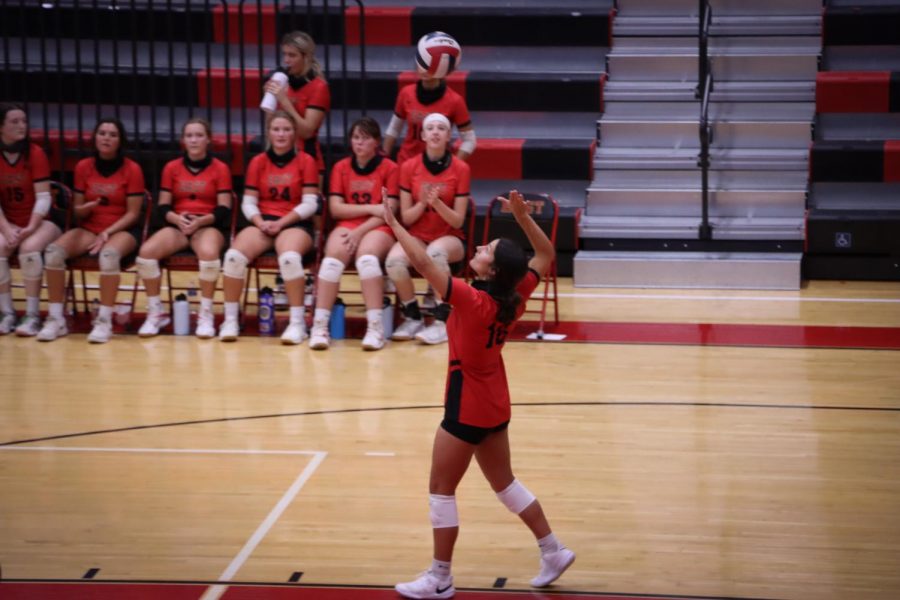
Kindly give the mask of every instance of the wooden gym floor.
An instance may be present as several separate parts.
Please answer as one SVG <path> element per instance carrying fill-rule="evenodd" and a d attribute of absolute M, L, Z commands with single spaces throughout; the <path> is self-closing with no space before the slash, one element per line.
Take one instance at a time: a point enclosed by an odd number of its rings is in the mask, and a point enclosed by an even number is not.
<path fill-rule="evenodd" d="M 660 598 L 896 599 L 900 588 L 900 284 L 810 282 L 800 292 L 751 292 L 580 289 L 563 279 L 560 302 L 564 342 L 509 341 L 505 350 L 514 403 L 511 437 L 516 474 L 539 497 L 558 536 L 579 555 L 573 567 L 547 592 L 531 592 L 527 582 L 537 569 L 538 552 L 526 529 L 497 502 L 474 464 L 458 492 L 462 527 L 453 569 L 460 599 Z M 0 339 L 0 598 L 326 599 L 394 598 L 392 587 L 430 565 L 430 535 L 426 494 L 431 439 L 439 419 L 447 348 L 394 343 L 377 353 L 363 353 L 356 338 L 337 342 L 326 353 L 279 345 L 276 338 L 244 337 L 234 345 L 166 335 L 150 340 L 119 334 L 108 345 L 89 346 L 82 332 L 48 344 L 10 336 Z"/>

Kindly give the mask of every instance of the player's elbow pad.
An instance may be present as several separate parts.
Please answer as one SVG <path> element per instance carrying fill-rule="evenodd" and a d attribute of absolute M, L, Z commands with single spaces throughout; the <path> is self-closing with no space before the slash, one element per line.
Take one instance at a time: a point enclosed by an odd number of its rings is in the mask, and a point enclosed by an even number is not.
<path fill-rule="evenodd" d="M 318 209 L 318 195 L 314 194 L 304 193 L 302 197 L 301 203 L 296 206 L 294 210 L 300 217 L 300 218 L 305 220 L 315 215 Z"/>
<path fill-rule="evenodd" d="M 460 131 L 459 133 L 461 140 L 459 150 L 470 155 L 474 152 L 477 144 L 476 139 L 476 135 L 474 129 L 464 131 Z"/>
<path fill-rule="evenodd" d="M 242 198 L 241 209 L 243 214 L 248 221 L 252 221 L 252 217 L 261 214 L 258 205 L 258 198 L 255 196 L 245 194 Z"/>
<path fill-rule="evenodd" d="M 385 132 L 385 136 L 390 136 L 394 138 L 399 138 L 402 131 L 403 122 L 396 114 L 392 114 L 390 122 Z"/>
<path fill-rule="evenodd" d="M 36 200 L 33 209 L 33 214 L 37 214 L 45 216 L 49 213 L 51 206 L 51 193 L 46 191 L 36 193 Z"/>

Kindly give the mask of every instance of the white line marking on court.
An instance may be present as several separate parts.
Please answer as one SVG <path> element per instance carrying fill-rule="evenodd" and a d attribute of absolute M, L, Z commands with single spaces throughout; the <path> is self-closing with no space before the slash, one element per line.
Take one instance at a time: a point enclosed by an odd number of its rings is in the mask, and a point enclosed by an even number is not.
<path fill-rule="evenodd" d="M 628 294 L 580 293 L 559 293 L 559 297 L 571 298 L 604 299 L 637 299 L 660 300 L 700 300 L 733 301 L 780 302 L 822 302 L 845 303 L 877 303 L 900 304 L 900 299 L 866 298 L 845 298 L 769 296 L 747 296 L 667 294 L 656 295 L 652 294 Z"/>
<path fill-rule="evenodd" d="M 208 454 L 235 454 L 258 455 L 318 455 L 322 452 L 307 450 L 267 450 L 245 449 L 198 449 L 186 448 L 182 449 L 176 448 L 136 448 L 114 447 L 70 447 L 48 446 L 0 446 L 0 450 L 35 451 L 89 452 L 114 452 L 137 453 Z"/>
<path fill-rule="evenodd" d="M 390 457 L 395 456 L 395 452 L 377 452 L 371 451 L 373 452 L 366 452 L 365 454 L 366 456 L 385 457 Z"/>
<path fill-rule="evenodd" d="M 239 552 L 220 576 L 218 581 L 230 581 L 257 546 L 262 540 L 284 511 L 290 504 L 327 455 L 327 452 L 316 452 L 311 461 L 289 488 Z M 207 589 L 200 600 L 218 600 L 227 589 L 228 585 L 213 585 Z"/>

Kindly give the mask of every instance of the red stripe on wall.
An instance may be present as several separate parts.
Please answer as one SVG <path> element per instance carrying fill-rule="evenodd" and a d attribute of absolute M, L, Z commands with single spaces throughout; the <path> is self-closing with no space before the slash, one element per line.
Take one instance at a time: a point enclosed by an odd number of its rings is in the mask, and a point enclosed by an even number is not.
<path fill-rule="evenodd" d="M 210 105 L 215 108 L 232 107 L 242 107 L 241 92 L 242 83 L 240 69 L 211 68 L 197 73 L 198 97 L 198 103 L 202 108 Z M 244 92 L 244 100 L 243 105 L 250 107 L 258 106 L 262 95 L 262 78 L 257 70 L 245 70 L 243 82 Z M 211 95 L 207 92 L 207 80 L 211 81 Z M 228 94 L 226 99 L 226 89 Z"/>
<path fill-rule="evenodd" d="M 459 94 L 465 99 L 466 97 L 466 82 L 468 71 L 455 71 L 449 75 L 446 79 L 448 86 Z M 398 90 L 407 85 L 416 83 L 419 79 L 418 74 L 414 71 L 403 71 L 398 74 Z M 410 57 L 411 64 L 414 58 L 411 52 Z"/>
<path fill-rule="evenodd" d="M 260 20 L 262 20 L 262 42 L 268 44 L 276 42 L 276 20 L 275 7 L 271 5 L 258 5 L 254 2 L 248 2 L 241 7 L 234 4 L 227 6 L 227 21 L 228 31 L 227 42 L 232 43 L 240 43 L 242 33 L 244 43 L 251 43 L 255 44 L 260 42 Z M 226 18 L 225 7 L 218 5 L 213 8 L 213 18 L 214 42 L 221 43 L 226 42 L 225 30 Z"/>
<path fill-rule="evenodd" d="M 820 113 L 834 112 L 838 113 L 855 112 L 889 112 L 890 72 L 884 71 L 874 71 L 872 72 L 818 72 L 816 82 L 816 110 Z"/>
<path fill-rule="evenodd" d="M 884 181 L 889 182 L 900 182 L 900 140 L 887 140 L 884 146 Z"/>
<path fill-rule="evenodd" d="M 44 149 L 47 153 L 51 171 L 59 168 L 59 158 L 65 149 L 78 149 L 78 130 L 65 130 L 51 129 L 46 132 L 48 145 Z M 81 133 L 83 155 L 64 155 L 63 170 L 73 170 L 79 160 L 92 154 L 92 129 L 87 129 Z M 44 130 L 31 130 L 29 134 L 32 142 L 42 146 L 44 139 Z"/>
<path fill-rule="evenodd" d="M 477 139 L 477 146 L 475 151 L 467 161 L 470 165 L 472 178 L 483 179 L 522 179 L 522 150 L 525 139 Z"/>
<path fill-rule="evenodd" d="M 370 7 L 365 9 L 365 44 L 372 46 L 406 46 L 413 44 L 411 18 L 414 7 Z M 354 45 L 360 45 L 361 41 L 360 24 L 360 9 L 356 7 L 348 7 L 345 12 L 345 39 L 347 44 Z"/>

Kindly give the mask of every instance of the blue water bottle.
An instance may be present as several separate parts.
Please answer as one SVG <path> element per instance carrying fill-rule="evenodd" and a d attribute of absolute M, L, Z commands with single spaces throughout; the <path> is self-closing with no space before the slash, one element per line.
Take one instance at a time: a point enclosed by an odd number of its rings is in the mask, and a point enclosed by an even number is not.
<path fill-rule="evenodd" d="M 382 318 L 384 339 L 390 339 L 393 333 L 394 317 L 394 307 L 390 297 L 385 296 L 383 301 Z"/>
<path fill-rule="evenodd" d="M 269 336 L 274 335 L 275 325 L 275 311 L 273 290 L 268 287 L 263 287 L 260 291 L 259 297 L 258 316 L 258 320 L 259 334 Z"/>
<path fill-rule="evenodd" d="M 345 305 L 341 298 L 337 298 L 333 306 L 330 318 L 329 328 L 330 332 L 330 337 L 333 339 L 344 339 L 345 335 Z"/>

